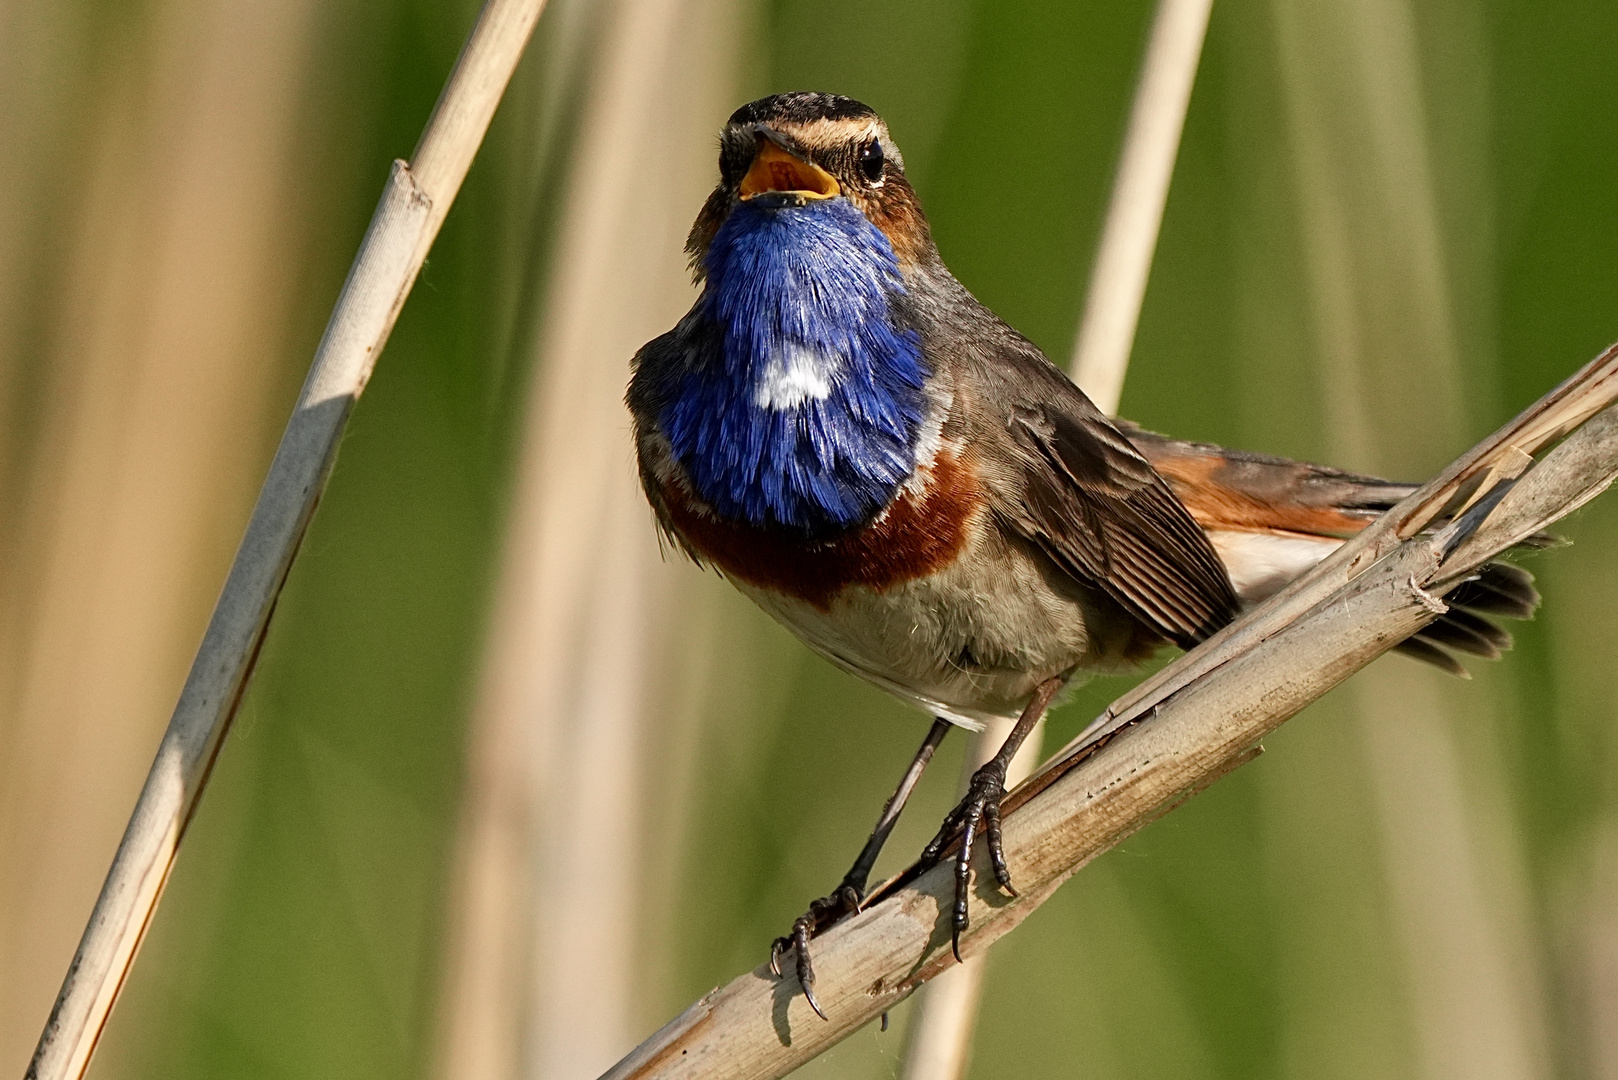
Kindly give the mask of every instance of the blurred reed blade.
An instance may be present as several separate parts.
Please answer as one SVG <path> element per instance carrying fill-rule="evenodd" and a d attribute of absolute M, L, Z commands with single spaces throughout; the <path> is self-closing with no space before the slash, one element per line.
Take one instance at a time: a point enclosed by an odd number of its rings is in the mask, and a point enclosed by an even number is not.
<path fill-rule="evenodd" d="M 676 759 L 657 750 L 684 738 L 677 701 L 681 670 L 699 661 L 702 598 L 687 587 L 696 574 L 678 562 L 664 563 L 626 443 L 623 397 L 630 357 L 688 309 L 694 292 L 681 248 L 690 215 L 712 184 L 712 135 L 734 104 L 744 11 L 734 0 L 625 0 L 596 9 L 601 36 L 587 57 L 582 110 L 559 209 L 557 235 L 535 298 L 534 373 L 485 656 L 473 714 L 453 874 L 436 1069 L 445 1080 L 498 1080 L 521 1076 L 561 1080 L 592 1076 L 632 1045 L 645 972 L 635 963 L 646 926 L 659 923 L 644 906 L 658 840 L 652 806 Z M 656 183 L 647 183 L 646 162 L 657 162 Z M 584 49 L 578 37 L 554 45 Z"/>
<path fill-rule="evenodd" d="M 1618 417 L 1610 375 L 1618 360 L 1616 346 L 1377 521 L 1374 535 L 1343 560 L 1321 565 L 1228 630 L 1170 665 L 1152 696 L 1132 695 L 1132 710 L 1108 709 L 1118 720 L 1012 792 L 1004 825 L 1007 861 L 1024 890 L 1019 898 L 1005 897 L 986 873 L 979 874 L 962 951 L 973 956 L 1018 925 L 1082 865 L 1258 754 L 1261 738 L 1446 609 L 1439 597 L 1447 587 L 1526 533 L 1545 527 L 1618 478 Z M 924 872 L 914 867 L 875 891 L 871 906 L 817 940 L 817 991 L 829 1022 L 815 1016 L 789 979 L 775 979 L 763 964 L 694 1004 L 606 1074 L 604 1080 L 692 1077 L 750 1080 L 779 1077 L 844 1038 L 953 965 L 947 923 L 955 869 L 946 861 Z M 1547 428 L 1548 414 L 1584 415 L 1596 401 L 1607 406 L 1515 481 L 1505 481 L 1496 509 L 1460 518 L 1436 535 L 1397 540 L 1394 531 L 1448 497 L 1464 477 L 1489 467 Z M 1385 539 L 1382 557 L 1345 578 L 1341 567 Z"/>
<path fill-rule="evenodd" d="M 397 162 L 319 348 L 181 697 L 28 1071 L 29 1077 L 51 1080 L 82 1077 L 154 912 L 181 841 L 249 678 L 282 585 L 331 469 L 342 430 L 473 158 L 541 10 L 544 0 L 488 0 L 414 153 L 415 166 Z"/>
<path fill-rule="evenodd" d="M 1159 0 L 1141 69 L 1107 213 L 1090 280 L 1070 368 L 1082 390 L 1109 416 L 1117 412 L 1212 7 L 1212 0 Z M 905 1055 L 904 1080 L 954 1080 L 966 1073 L 986 957 L 977 955 L 931 982 L 922 994 Z M 1000 721 L 977 735 L 964 761 L 960 787 L 963 793 L 974 771 L 993 757 L 1011 729 L 1010 721 Z M 1006 772 L 1009 788 L 1025 780 L 1039 760 L 1045 735 L 1042 718 Z"/>
<path fill-rule="evenodd" d="M 1132 108 L 1106 218 L 1089 281 L 1084 310 L 1069 367 L 1081 389 L 1109 416 L 1117 413 L 1184 126 L 1211 13 L 1212 0 L 1159 0 Z"/>
<path fill-rule="evenodd" d="M 0 143 L 0 185 L 12 194 L 0 207 L 0 973 L 0 1075 L 22 1075 L 103 878 L 222 580 L 284 416 L 290 299 L 296 292 L 302 238 L 284 225 L 299 210 L 300 179 L 307 175 L 296 78 L 310 53 L 314 0 L 248 5 L 162 0 L 109 15 L 82 3 L 27 0 L 0 11 Z"/>

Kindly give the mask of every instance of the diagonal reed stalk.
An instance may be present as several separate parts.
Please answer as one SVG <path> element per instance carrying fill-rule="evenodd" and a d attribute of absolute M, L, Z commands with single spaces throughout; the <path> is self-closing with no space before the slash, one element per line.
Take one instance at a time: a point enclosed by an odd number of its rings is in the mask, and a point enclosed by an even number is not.
<path fill-rule="evenodd" d="M 299 122 L 299 78 L 321 51 L 316 0 L 284 0 L 262 5 L 159 0 L 122 10 L 140 33 L 113 32 L 80 0 L 15 0 L 0 17 L 1 187 L 13 194 L 0 211 L 0 973 L 0 1075 L 20 1077 L 30 1057 L 168 716 L 273 448 L 262 439 L 286 419 L 282 394 L 291 299 L 310 254 L 307 229 L 328 202 L 307 184 L 313 128 Z"/>
<path fill-rule="evenodd" d="M 1069 369 L 1088 396 L 1107 415 L 1117 413 L 1212 6 L 1212 0 L 1159 0 L 1141 69 Z M 955 1080 L 966 1072 L 981 992 L 984 958 L 979 955 L 946 972 L 926 987 L 916 1011 L 905 1056 L 903 1080 Z M 1010 732 L 1011 721 L 990 722 L 976 737 L 963 763 L 962 792 L 976 769 L 991 759 Z M 1010 786 L 1025 780 L 1037 762 L 1045 728 L 1042 719 L 1006 772 Z"/>
<path fill-rule="evenodd" d="M 1098 721 L 1008 798 L 1004 838 L 1008 862 L 1022 891 L 1016 899 L 1002 894 L 980 859 L 962 951 L 974 956 L 1015 927 L 1085 863 L 1260 753 L 1262 739 L 1295 714 L 1447 609 L 1439 597 L 1487 561 L 1590 501 L 1618 476 L 1618 348 L 1614 346 L 1442 472 L 1294 584 L 1114 703 Z M 846 1037 L 952 966 L 948 915 L 953 895 L 953 867 L 946 861 L 927 871 L 913 867 L 876 890 L 867 909 L 817 939 L 817 992 L 829 1022 L 813 1015 L 793 978 L 773 978 L 765 964 L 704 996 L 626 1057 L 603 1080 L 702 1077 L 706 1080 L 759 1080 L 781 1076 Z"/>
<path fill-rule="evenodd" d="M 319 347 L 161 745 L 26 1075 L 33 1080 L 77 1080 L 82 1077 L 152 918 L 184 835 L 254 668 L 278 596 L 332 467 L 343 429 L 457 192 L 543 8 L 544 0 L 487 0 L 409 163 L 396 162 Z"/>

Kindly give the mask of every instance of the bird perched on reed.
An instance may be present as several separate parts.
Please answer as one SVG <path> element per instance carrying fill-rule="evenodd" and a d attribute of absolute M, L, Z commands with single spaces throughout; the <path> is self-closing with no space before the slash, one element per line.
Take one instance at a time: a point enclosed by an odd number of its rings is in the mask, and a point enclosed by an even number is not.
<path fill-rule="evenodd" d="M 972 727 L 991 717 L 1017 717 L 1005 746 L 979 772 L 922 857 L 937 862 L 959 835 L 952 930 L 958 956 L 974 845 L 981 831 L 998 884 L 1013 890 L 1000 845 L 1000 806 L 1009 760 L 1062 686 L 1087 673 L 1128 667 L 1169 644 L 1189 649 L 1319 560 L 1412 489 L 1312 465 L 1168 439 L 1108 419 L 1038 349 L 976 300 L 945 268 L 887 126 L 868 106 L 843 96 L 804 92 L 770 96 L 737 109 L 720 135 L 719 183 L 700 211 L 686 245 L 702 295 L 676 326 L 637 353 L 629 393 L 642 481 L 663 533 L 695 560 L 716 569 L 823 657 L 934 715 L 934 726 L 848 876 L 772 946 L 772 964 L 792 950 L 802 989 L 818 1012 L 809 944 L 815 932 L 858 907 L 872 865 L 914 782 L 951 723 Z M 1448 649 L 1495 657 L 1510 637 L 1476 613 L 1527 617 L 1539 600 L 1525 572 L 1497 563 L 1449 596 L 1450 612 L 1401 647 L 1448 670 L 1462 670 Z"/>

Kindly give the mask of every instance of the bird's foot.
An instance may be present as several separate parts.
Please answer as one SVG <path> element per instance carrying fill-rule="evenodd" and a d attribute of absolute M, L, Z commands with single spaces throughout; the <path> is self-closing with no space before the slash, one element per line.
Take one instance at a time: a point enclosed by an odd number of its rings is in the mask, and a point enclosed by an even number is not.
<path fill-rule="evenodd" d="M 959 830 L 961 837 L 961 847 L 956 859 L 956 885 L 952 919 L 952 950 L 957 960 L 961 961 L 960 938 L 969 925 L 968 904 L 973 846 L 980 828 L 984 834 L 990 860 L 997 882 L 1012 897 L 1017 897 L 1004 856 L 1001 831 L 1001 803 L 1005 795 L 1005 765 L 992 760 L 974 773 L 965 797 L 946 818 L 938 833 L 923 851 L 920 861 L 924 867 L 937 865 L 945 848 Z"/>
<path fill-rule="evenodd" d="M 778 938 L 771 944 L 770 969 L 779 978 L 782 974 L 780 960 L 788 951 L 794 954 L 795 970 L 803 995 L 813 1010 L 823 1019 L 827 1018 L 813 992 L 815 978 L 809 947 L 811 939 L 843 918 L 860 911 L 862 902 L 861 891 L 846 880 L 831 895 L 810 902 L 809 910 L 795 921 L 789 934 Z"/>

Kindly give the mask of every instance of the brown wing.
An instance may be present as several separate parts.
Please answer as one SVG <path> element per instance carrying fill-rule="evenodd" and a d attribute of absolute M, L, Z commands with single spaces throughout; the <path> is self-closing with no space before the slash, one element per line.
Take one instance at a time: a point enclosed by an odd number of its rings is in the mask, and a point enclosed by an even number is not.
<path fill-rule="evenodd" d="M 1037 543 L 1058 566 L 1076 579 L 1098 587 L 1138 619 L 1176 644 L 1189 648 L 1229 622 L 1239 609 L 1228 576 L 1206 536 L 1152 466 L 1085 396 L 1041 356 L 1017 350 L 1002 355 L 987 389 L 991 397 L 1015 402 L 1002 414 L 1013 451 L 1013 483 L 991 494 L 997 514 L 1008 529 Z"/>

